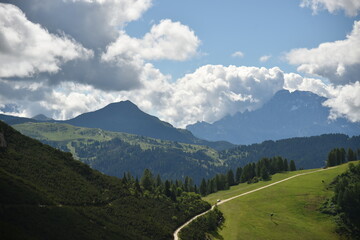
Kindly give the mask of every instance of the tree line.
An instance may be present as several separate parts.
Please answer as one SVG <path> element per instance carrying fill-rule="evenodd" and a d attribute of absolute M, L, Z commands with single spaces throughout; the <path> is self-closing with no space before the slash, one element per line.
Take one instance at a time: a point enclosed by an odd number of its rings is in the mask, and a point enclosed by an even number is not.
<path fill-rule="evenodd" d="M 285 158 L 279 156 L 271 158 L 263 158 L 255 163 L 249 163 L 242 167 L 237 168 L 234 175 L 233 170 L 229 170 L 226 174 L 218 174 L 214 177 L 206 181 L 203 177 L 199 189 L 199 193 L 203 196 L 222 190 L 227 190 L 231 186 L 247 182 L 248 184 L 257 182 L 260 180 L 266 181 L 271 179 L 271 175 L 281 172 L 288 171 L 296 171 L 296 166 L 294 160 L 289 161 Z"/>
<path fill-rule="evenodd" d="M 163 180 L 160 175 L 154 176 L 152 172 L 148 169 L 145 169 L 141 178 L 135 178 L 129 173 L 124 174 L 122 181 L 126 184 L 130 185 L 135 195 L 160 197 L 163 196 L 167 197 L 174 201 L 184 193 L 192 192 L 204 196 L 222 190 L 229 189 L 231 186 L 247 182 L 248 184 L 257 182 L 261 180 L 266 181 L 271 179 L 271 175 L 281 172 L 288 171 L 295 171 L 296 167 L 295 163 L 292 159 L 290 162 L 285 158 L 278 156 L 271 158 L 263 158 L 255 163 L 249 163 L 242 167 L 238 167 L 235 172 L 230 169 L 224 174 L 216 174 L 213 178 L 206 180 L 203 178 L 199 187 L 194 183 L 193 179 L 187 176 L 182 180 Z"/>
<path fill-rule="evenodd" d="M 335 166 L 351 161 L 355 161 L 360 155 L 360 149 L 359 149 L 356 151 L 355 151 L 350 148 L 349 147 L 347 151 L 343 148 L 334 148 L 328 153 L 328 157 L 326 162 L 326 166 L 329 167 Z"/>

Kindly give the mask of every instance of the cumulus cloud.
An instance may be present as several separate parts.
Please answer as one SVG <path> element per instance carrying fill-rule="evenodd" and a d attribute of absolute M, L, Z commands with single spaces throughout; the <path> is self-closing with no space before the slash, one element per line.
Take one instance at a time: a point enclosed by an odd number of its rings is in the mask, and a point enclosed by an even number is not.
<path fill-rule="evenodd" d="M 139 106 L 143 111 L 156 115 L 161 119 L 169 122 L 178 127 L 184 127 L 189 124 L 199 121 L 213 122 L 227 115 L 241 111 L 257 109 L 268 100 L 279 90 L 283 88 L 284 82 L 284 76 L 282 71 L 277 67 L 269 69 L 265 68 L 228 66 L 216 65 L 208 65 L 198 68 L 195 72 L 188 74 L 174 82 L 170 82 L 169 76 L 164 75 L 150 64 L 146 64 L 142 77 L 148 79 L 141 88 L 130 91 L 123 91 L 115 93 L 118 99 L 129 99 Z"/>
<path fill-rule="evenodd" d="M 236 51 L 238 52 L 234 52 L 232 55 L 232 57 L 237 57 L 241 58 L 244 57 L 244 53 L 240 51 Z"/>
<path fill-rule="evenodd" d="M 0 0 L 1 2 L 5 2 L 13 4 L 17 6 L 25 12 L 29 20 L 35 23 L 39 23 L 46 28 L 53 34 L 60 30 L 71 36 L 78 41 L 82 43 L 85 47 L 95 49 L 103 49 L 110 42 L 114 41 L 118 35 L 118 31 L 124 27 L 129 22 L 139 19 L 144 12 L 150 8 L 152 4 L 152 0 L 50 0 L 52 1 L 44 0 Z"/>
<path fill-rule="evenodd" d="M 263 55 L 265 56 L 261 56 L 259 59 L 260 62 L 267 62 L 271 57 L 271 55 Z"/>
<path fill-rule="evenodd" d="M 42 72 L 57 73 L 60 69 L 62 64 L 71 60 L 78 59 L 87 59 L 93 57 L 93 52 L 85 48 L 73 39 L 63 34 L 59 35 L 50 34 L 48 31 L 37 24 L 30 22 L 19 8 L 13 5 L 0 3 L 0 77 L 27 77 Z"/>
<path fill-rule="evenodd" d="M 323 104 L 325 106 L 330 108 L 330 114 L 329 119 L 335 119 L 340 117 L 344 117 L 353 122 L 360 122 L 360 82 L 351 83 L 344 85 L 340 85 L 326 84 L 319 79 L 310 78 L 306 78 L 294 73 L 284 74 L 285 83 L 284 81 L 284 88 L 291 91 L 299 90 L 302 91 L 309 91 L 321 96 L 328 98 Z"/>
<path fill-rule="evenodd" d="M 320 10 L 327 9 L 330 13 L 334 13 L 339 10 L 344 10 L 347 15 L 350 16 L 356 16 L 358 13 L 360 9 L 360 1 L 356 0 L 302 0 L 301 4 L 299 5 L 302 7 L 310 7 L 313 11 L 315 14 Z"/>
<path fill-rule="evenodd" d="M 189 27 L 167 19 L 152 27 L 150 31 L 142 39 L 132 38 L 123 30 L 126 24 L 141 17 L 141 14 L 151 6 L 152 0 L 55 0 L 51 1 L 39 0 L 19 1 L 15 0 L 8 4 L 1 4 L 17 11 L 8 11 L 0 17 L 3 26 L 0 33 L 1 46 L 0 51 L 5 53 L 0 55 L 0 63 L 7 63 L 0 66 L 0 77 L 10 77 L 14 80 L 20 81 L 26 78 L 30 82 L 39 82 L 44 81 L 53 86 L 65 82 L 74 82 L 86 85 L 90 85 L 105 91 L 114 91 L 130 90 L 142 87 L 146 80 L 147 60 L 165 59 L 176 60 L 185 60 L 196 54 L 200 41 L 195 34 Z M 12 14 L 13 18 L 7 18 L 8 14 Z M 90 50 L 82 46 L 89 46 Z"/>
<path fill-rule="evenodd" d="M 355 82 L 359 80 L 360 72 L 360 21 L 355 21 L 354 23 L 352 32 L 347 36 L 345 40 L 341 40 L 333 42 L 322 43 L 317 48 L 309 49 L 304 48 L 291 50 L 291 51 L 285 55 L 289 63 L 295 65 L 299 65 L 297 69 L 298 71 L 327 78 L 333 83 L 338 84 L 345 84 L 351 82 Z"/>
<path fill-rule="evenodd" d="M 137 56 L 142 59 L 147 60 L 157 60 L 161 59 L 178 60 L 182 61 L 187 59 L 196 54 L 197 49 L 200 43 L 200 41 L 193 31 L 187 26 L 183 25 L 179 22 L 173 22 L 168 19 L 163 19 L 158 25 L 153 25 L 149 33 L 145 34 L 143 38 L 139 39 L 128 36 L 125 32 L 121 32 L 117 40 L 109 45 L 106 52 L 102 56 L 103 61 L 109 61 L 119 56 Z"/>
<path fill-rule="evenodd" d="M 284 75 L 284 89 L 286 89 L 292 92 L 293 91 L 297 90 L 302 91 L 309 91 L 321 96 L 328 98 L 336 97 L 335 96 L 335 88 L 333 85 L 329 84 L 325 84 L 322 80 L 314 78 L 305 78 L 302 76 L 298 74 L 294 73 L 287 73 L 285 74 Z"/>
<path fill-rule="evenodd" d="M 339 117 L 344 117 L 348 119 L 353 122 L 360 122 L 360 82 L 356 82 L 354 83 L 339 87 L 337 91 L 336 97 L 330 99 L 324 102 L 324 105 L 331 108 L 330 115 L 330 119 L 335 119 Z"/>
<path fill-rule="evenodd" d="M 171 96 L 165 95 L 165 97 L 170 97 L 164 101 L 165 105 L 158 113 L 162 118 L 173 123 L 178 126 L 183 127 L 191 123 L 198 121 L 202 121 L 213 122 L 227 115 L 246 110 L 253 110 L 259 107 L 273 96 L 278 90 L 282 89 L 284 81 L 283 76 L 283 72 L 277 67 L 269 69 L 252 67 L 243 67 L 215 65 L 207 65 L 199 68 L 193 73 L 189 74 L 178 80 L 171 86 Z"/>

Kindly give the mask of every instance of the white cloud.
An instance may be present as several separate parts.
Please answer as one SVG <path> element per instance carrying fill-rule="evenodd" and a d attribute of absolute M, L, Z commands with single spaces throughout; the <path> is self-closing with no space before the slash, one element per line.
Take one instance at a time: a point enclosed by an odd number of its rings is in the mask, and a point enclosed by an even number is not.
<path fill-rule="evenodd" d="M 322 43 L 317 48 L 309 49 L 301 48 L 303 49 L 294 49 L 287 53 L 286 57 L 290 64 L 299 65 L 297 69 L 298 71 L 327 78 L 333 83 L 338 84 L 344 84 L 360 80 L 360 21 L 355 21 L 354 23 L 352 32 L 347 36 L 345 40 L 341 40 L 333 42 Z"/>
<path fill-rule="evenodd" d="M 264 62 L 268 61 L 271 57 L 271 55 L 263 55 L 265 56 L 261 56 L 259 59 L 260 62 Z"/>
<path fill-rule="evenodd" d="M 136 20 L 140 18 L 144 11 L 151 7 L 152 3 L 152 0 L 69 0 L 68 2 L 83 2 L 88 4 L 92 4 L 96 8 L 97 8 L 105 14 L 107 14 L 108 24 L 112 26 L 120 26 L 126 23 L 126 22 L 130 22 Z M 62 1 L 67 2 L 66 0 Z"/>
<path fill-rule="evenodd" d="M 344 117 L 353 122 L 360 122 L 360 82 L 350 83 L 350 84 L 334 86 L 333 84 L 326 84 L 319 79 L 309 78 L 304 78 L 297 74 L 292 73 L 284 75 L 285 80 L 284 84 L 284 88 L 291 91 L 299 90 L 302 91 L 309 91 L 329 99 L 322 104 L 330 108 L 330 114 L 329 119 L 335 119 L 340 117 Z"/>
<path fill-rule="evenodd" d="M 360 9 L 360 1 L 358 0 L 302 0 L 301 4 L 299 5 L 302 7 L 310 7 L 313 11 L 315 14 L 320 10 L 327 9 L 330 13 L 334 13 L 339 10 L 344 10 L 347 15 L 350 16 L 356 16 L 358 13 Z"/>
<path fill-rule="evenodd" d="M 298 74 L 292 73 L 286 73 L 288 74 L 284 74 L 284 89 L 291 91 L 299 90 L 300 91 L 309 91 L 321 96 L 328 98 L 331 98 L 335 96 L 335 88 L 334 86 L 330 84 L 330 85 L 325 84 L 322 80 L 313 78 L 305 78 Z"/>
<path fill-rule="evenodd" d="M 179 22 L 173 22 L 168 19 L 161 20 L 159 24 L 153 25 L 149 33 L 145 34 L 143 38 L 139 39 L 128 36 L 125 32 L 121 32 L 117 40 L 109 45 L 106 52 L 102 56 L 103 61 L 108 61 L 124 56 L 134 56 L 146 60 L 152 60 L 165 59 L 182 61 L 188 59 L 195 54 L 200 43 L 200 41 L 193 31 L 187 26 L 183 25 Z"/>
<path fill-rule="evenodd" d="M 353 122 L 360 122 L 360 82 L 357 82 L 350 84 L 337 88 L 337 92 L 336 97 L 330 99 L 324 102 L 324 105 L 331 108 L 330 115 L 330 119 L 335 119 L 339 117 L 344 117 L 348 119 Z"/>
<path fill-rule="evenodd" d="M 177 126 L 183 127 L 191 123 L 198 121 L 202 121 L 213 122 L 227 115 L 236 113 L 238 111 L 253 110 L 259 107 L 266 101 L 270 99 L 278 90 L 282 89 L 284 81 L 283 76 L 283 72 L 278 68 L 271 68 L 271 69 L 251 67 L 243 67 L 215 65 L 208 65 L 198 68 L 194 73 L 188 74 L 178 80 L 171 86 L 171 94 L 165 96 L 164 102 L 165 106 L 157 112 L 164 120 L 169 121 Z"/>
<path fill-rule="evenodd" d="M 86 59 L 93 56 L 93 52 L 85 48 L 74 40 L 65 35 L 58 36 L 50 33 L 39 25 L 33 23 L 28 20 L 23 12 L 16 6 L 9 4 L 0 4 L 0 66 L 0 77 L 27 77 L 42 72 L 57 73 L 60 69 L 62 64 L 68 61 L 76 59 Z"/>
<path fill-rule="evenodd" d="M 152 4 L 152 0 L 50 0 L 52 1 L 44 0 L 8 0 L 9 3 L 16 5 L 25 12 L 30 21 L 39 23 L 53 33 L 56 33 L 59 29 L 74 38 L 88 48 L 97 49 L 102 49 L 117 38 L 119 29 L 122 30 L 129 22 L 134 21 L 140 18 L 144 12 L 150 8 Z"/>
<path fill-rule="evenodd" d="M 244 57 L 244 53 L 240 51 L 236 51 L 238 52 L 234 52 L 232 55 L 232 57 L 237 57 L 241 58 Z"/>

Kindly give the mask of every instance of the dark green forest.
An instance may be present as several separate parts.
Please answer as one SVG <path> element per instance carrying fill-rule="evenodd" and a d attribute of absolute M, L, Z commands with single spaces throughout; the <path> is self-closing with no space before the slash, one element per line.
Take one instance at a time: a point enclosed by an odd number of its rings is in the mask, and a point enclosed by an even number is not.
<path fill-rule="evenodd" d="M 213 176 L 219 171 L 225 169 L 215 160 L 208 155 L 202 150 L 191 152 L 187 152 L 181 149 L 180 143 L 177 148 L 172 148 L 154 147 L 144 150 L 138 145 L 132 145 L 118 138 L 111 139 L 113 140 L 103 142 L 95 141 L 87 144 L 79 143 L 73 143 L 77 154 L 82 161 L 88 164 L 93 168 L 112 176 L 122 177 L 124 171 L 129 171 L 132 175 L 140 177 L 144 169 L 149 168 L 154 174 L 161 174 L 162 179 L 184 179 L 184 176 L 192 176 L 195 182 L 199 182 L 202 176 L 207 177 Z"/>
<path fill-rule="evenodd" d="M 221 159 L 225 159 L 229 167 L 234 168 L 238 166 L 243 166 L 251 162 L 255 162 L 264 157 L 272 157 L 281 156 L 288 159 L 293 159 L 299 169 L 301 168 L 306 169 L 317 168 L 326 166 L 326 161 L 328 157 L 328 154 L 333 148 L 356 149 L 360 148 L 360 136 L 349 137 L 343 134 L 326 134 L 319 136 L 293 138 L 275 141 L 266 141 L 260 144 L 242 145 L 231 149 L 225 150 L 219 152 Z"/>
<path fill-rule="evenodd" d="M 337 232 L 345 239 L 360 239 L 360 164 L 349 163 L 348 170 L 342 174 L 336 177 L 330 186 L 334 191 L 334 196 L 330 199 L 326 200 L 320 210 L 325 213 L 330 214 L 335 216 L 335 220 L 337 224 Z"/>
<path fill-rule="evenodd" d="M 0 121 L 0 239 L 172 239 L 172 233 L 177 227 L 193 216 L 210 208 L 209 204 L 201 200 L 199 195 L 183 192 L 174 198 L 168 196 L 164 193 L 155 194 L 151 189 L 147 191 L 145 183 L 140 180 L 140 186 L 134 181 L 107 176 L 72 158 L 71 153 L 65 153 L 25 136 Z"/>

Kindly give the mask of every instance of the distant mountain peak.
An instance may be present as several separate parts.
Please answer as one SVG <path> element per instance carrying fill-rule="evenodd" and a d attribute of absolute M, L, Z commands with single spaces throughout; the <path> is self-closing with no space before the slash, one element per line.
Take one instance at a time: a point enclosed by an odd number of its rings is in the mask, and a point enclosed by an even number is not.
<path fill-rule="evenodd" d="M 248 144 L 260 142 L 267 140 L 275 140 L 296 137 L 303 137 L 312 136 L 330 133 L 343 133 L 352 136 L 360 133 L 360 123 L 352 123 L 343 118 L 339 118 L 333 121 L 329 121 L 330 109 L 322 104 L 328 99 L 311 92 L 305 91 L 296 91 L 280 90 L 267 102 L 259 109 L 249 112 L 239 112 L 231 116 L 227 116 L 211 124 L 207 124 L 202 122 L 187 126 L 187 129 L 191 131 L 197 137 L 212 141 L 224 140 L 239 144 Z"/>
<path fill-rule="evenodd" d="M 43 114 L 39 114 L 37 115 L 32 117 L 32 119 L 40 121 L 50 121 L 54 119 L 48 117 Z"/>

